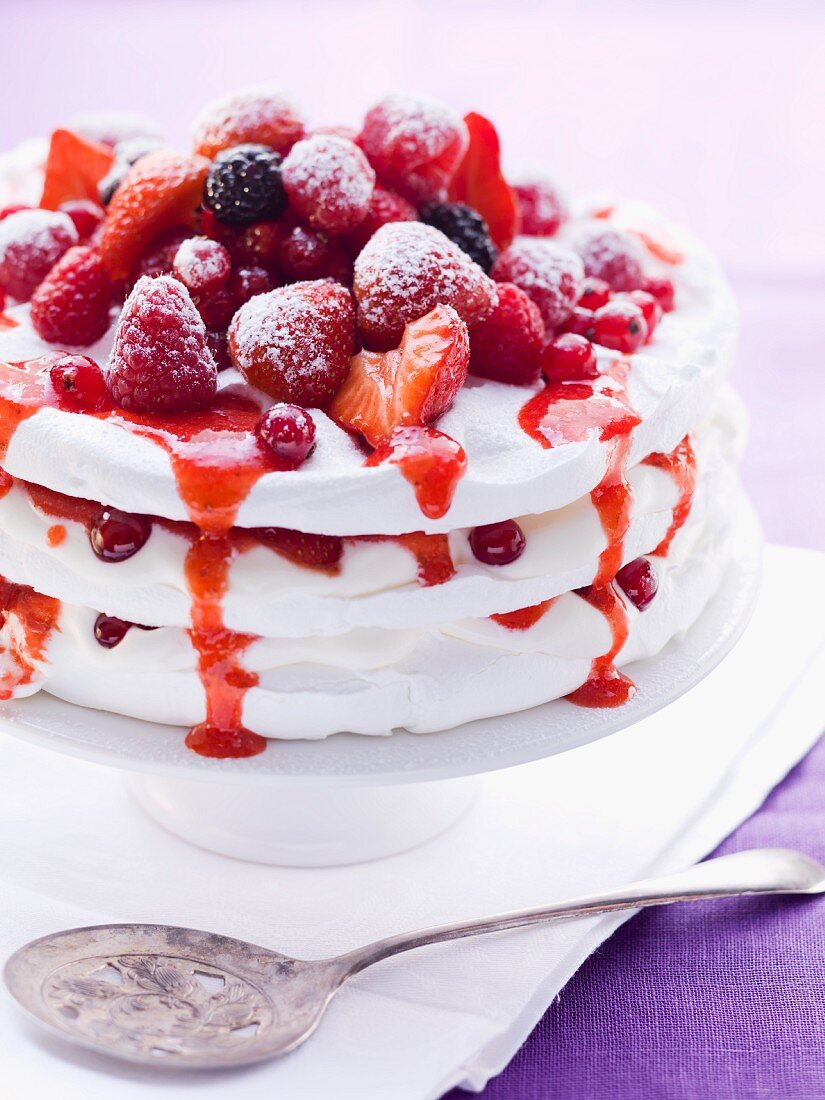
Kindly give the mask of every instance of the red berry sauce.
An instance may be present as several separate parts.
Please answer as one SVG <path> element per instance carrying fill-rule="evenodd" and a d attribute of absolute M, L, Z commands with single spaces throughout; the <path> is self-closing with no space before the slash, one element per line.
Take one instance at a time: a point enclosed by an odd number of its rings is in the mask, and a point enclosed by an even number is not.
<path fill-rule="evenodd" d="M 412 426 L 397 429 L 386 443 L 380 445 L 364 464 L 370 467 L 388 463 L 397 466 L 404 477 L 412 486 L 421 511 L 429 520 L 443 517 L 449 509 L 456 489 L 466 469 L 467 459 L 463 448 L 448 436 L 431 428 Z"/>

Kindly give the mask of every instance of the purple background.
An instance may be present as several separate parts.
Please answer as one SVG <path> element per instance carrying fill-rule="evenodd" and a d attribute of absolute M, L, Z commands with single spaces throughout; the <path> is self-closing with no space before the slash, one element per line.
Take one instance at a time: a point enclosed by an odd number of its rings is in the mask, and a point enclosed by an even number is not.
<path fill-rule="evenodd" d="M 604 187 L 650 200 L 690 225 L 718 252 L 732 280 L 742 309 L 742 342 L 733 378 L 749 407 L 753 426 L 743 474 L 772 541 L 825 548 L 823 493 L 825 394 L 822 331 L 825 326 L 825 8 L 821 3 L 647 2 L 532 3 L 527 0 L 396 0 L 386 3 L 357 0 L 195 0 L 175 4 L 167 0 L 3 0 L 2 145 L 48 130 L 80 112 L 110 108 L 138 110 L 160 119 L 171 138 L 182 142 L 201 102 L 232 87 L 271 81 L 292 92 L 315 121 L 355 121 L 386 90 L 420 92 L 463 111 L 478 109 L 498 122 L 510 168 L 543 167 L 570 189 Z M 576 975 L 506 1072 L 485 1090 L 485 1100 L 678 1100 L 683 1098 L 811 1100 L 825 1096 L 825 934 L 821 908 L 790 902 L 755 901 L 649 912 L 627 924 Z M 825 859 L 825 743 L 809 757 L 722 849 L 785 842 Z"/>

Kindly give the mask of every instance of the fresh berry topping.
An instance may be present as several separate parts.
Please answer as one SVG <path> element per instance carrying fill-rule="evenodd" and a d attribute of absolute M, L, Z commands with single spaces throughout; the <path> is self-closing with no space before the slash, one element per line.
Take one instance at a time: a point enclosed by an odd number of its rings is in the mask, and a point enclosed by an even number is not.
<path fill-rule="evenodd" d="M 209 163 L 204 157 L 179 155 L 169 152 L 156 152 L 143 157 L 131 168 L 109 204 L 100 245 L 101 257 L 111 277 L 116 280 L 127 278 L 141 253 L 162 231 L 190 223 L 201 198 L 204 180 L 209 169 Z"/>
<path fill-rule="evenodd" d="M 522 554 L 526 546 L 526 539 L 520 526 L 514 519 L 475 527 L 471 533 L 469 539 L 472 552 L 475 558 L 482 563 L 495 566 L 506 565 L 518 559 Z"/>
<path fill-rule="evenodd" d="M 375 182 L 375 172 L 361 149 L 352 142 L 340 137 L 319 135 L 305 139 L 295 144 L 283 163 L 283 182 L 291 207 L 299 217 L 315 228 L 331 235 L 341 235 L 353 230 L 366 217 Z"/>
<path fill-rule="evenodd" d="M 296 225 L 285 233 L 280 243 L 278 253 L 278 267 L 287 281 L 305 281 L 331 278 L 348 286 L 352 280 L 352 265 L 341 243 L 307 227 Z"/>
<path fill-rule="evenodd" d="M 520 217 L 517 196 L 503 176 L 500 165 L 500 143 L 494 125 L 481 114 L 469 113 L 464 120 L 469 136 L 468 146 L 449 187 L 449 197 L 467 204 L 481 215 L 497 248 L 504 249 L 510 245 L 519 231 Z"/>
<path fill-rule="evenodd" d="M 24 203 L 11 203 L 0 208 L 0 223 L 13 214 L 32 209 L 31 205 Z"/>
<path fill-rule="evenodd" d="M 112 286 L 96 251 L 83 245 L 68 250 L 35 291 L 31 301 L 31 322 L 38 335 L 48 343 L 74 346 L 88 346 L 102 337 L 108 328 Z"/>
<path fill-rule="evenodd" d="M 206 342 L 208 347 L 211 352 L 216 364 L 219 373 L 232 367 L 231 360 L 229 356 L 227 334 L 223 331 L 207 331 L 206 338 Z"/>
<path fill-rule="evenodd" d="M 573 333 L 591 338 L 592 334 L 594 321 L 594 311 L 576 306 L 571 313 L 557 328 L 558 333 Z"/>
<path fill-rule="evenodd" d="M 226 330 L 231 322 L 237 308 L 237 302 L 231 289 L 227 287 L 220 289 L 209 295 L 198 295 L 194 297 L 193 301 L 202 320 L 207 329 L 214 331 Z"/>
<path fill-rule="evenodd" d="M 357 257 L 354 270 L 354 288 L 359 310 L 359 326 L 369 345 L 379 350 L 387 350 L 397 346 L 407 324 L 421 317 L 439 304 L 452 306 L 465 321 L 472 324 L 488 313 L 496 301 L 496 286 L 463 251 L 436 229 L 418 222 L 396 222 L 381 227 Z"/>
<path fill-rule="evenodd" d="M 609 285 L 603 280 L 588 276 L 584 281 L 577 305 L 581 308 L 592 312 L 606 304 L 611 299 L 611 290 Z"/>
<path fill-rule="evenodd" d="M 541 357 L 541 369 L 550 382 L 594 379 L 599 374 L 596 356 L 590 341 L 581 335 L 567 333 L 559 336 L 546 346 Z"/>
<path fill-rule="evenodd" d="M 267 293 L 275 289 L 277 284 L 271 275 L 265 268 L 254 265 L 237 268 L 233 273 L 230 283 L 230 291 L 233 296 L 238 307 L 257 295 Z"/>
<path fill-rule="evenodd" d="M 206 237 L 191 237 L 182 241 L 175 254 L 173 265 L 173 273 L 187 288 L 192 294 L 211 294 L 225 286 L 233 270 L 230 255 L 222 245 Z"/>
<path fill-rule="evenodd" d="M 551 329 L 561 324 L 570 315 L 580 294 L 584 276 L 581 260 L 576 254 L 545 239 L 519 236 L 499 258 L 493 270 L 493 276 L 497 281 L 514 283 L 527 293 L 538 307 L 546 327 Z"/>
<path fill-rule="evenodd" d="M 44 173 L 44 186 L 40 204 L 43 209 L 55 210 L 68 200 L 81 199 L 97 200 L 99 183 L 112 167 L 114 156 L 111 149 L 67 130 L 56 130 L 52 135 Z"/>
<path fill-rule="evenodd" d="M 259 528 L 255 532 L 259 539 L 285 557 L 297 564 L 310 568 L 333 570 L 339 564 L 343 555 L 344 544 L 342 537 L 309 533 L 278 527 Z"/>
<path fill-rule="evenodd" d="M 528 385 L 539 377 L 540 356 L 545 336 L 544 324 L 537 306 L 521 289 L 513 284 L 503 283 L 498 285 L 498 303 L 488 315 L 470 328 L 470 372 L 477 376 L 518 385 Z"/>
<path fill-rule="evenodd" d="M 284 469 L 293 470 L 301 466 L 315 448 L 316 429 L 312 417 L 303 409 L 295 405 L 280 403 L 273 406 L 264 413 L 256 428 L 256 433 L 259 439 L 272 453 Z"/>
<path fill-rule="evenodd" d="M 159 275 L 171 275 L 174 271 L 174 262 L 181 244 L 186 240 L 193 236 L 192 230 L 184 227 L 176 227 L 160 233 L 141 254 L 135 269 L 131 276 L 132 285 L 142 276 L 155 277 Z"/>
<path fill-rule="evenodd" d="M 25 210 L 12 215 L 0 223 L 0 285 L 13 297 L 21 301 L 27 301 L 55 264 L 68 249 L 77 243 L 78 237 L 74 224 L 66 214 L 40 210 Z"/>
<path fill-rule="evenodd" d="M 524 235 L 544 237 L 554 236 L 567 215 L 566 207 L 556 187 L 545 179 L 533 179 L 516 184 L 514 188 L 517 196 L 521 215 L 521 231 Z"/>
<path fill-rule="evenodd" d="M 94 232 L 103 219 L 104 211 L 99 204 L 89 199 L 74 199 L 62 203 L 59 208 L 60 212 L 66 213 L 72 220 L 78 233 L 79 239 L 83 241 L 87 240 Z"/>
<path fill-rule="evenodd" d="M 218 220 L 228 225 L 239 226 L 267 219 L 276 219 L 286 210 L 287 202 L 282 175 L 282 156 L 264 145 L 246 144 L 227 149 L 217 155 L 206 178 L 203 197 L 204 206 L 213 212 Z"/>
<path fill-rule="evenodd" d="M 55 362 L 50 369 L 50 378 L 61 407 L 74 412 L 97 412 L 105 406 L 108 396 L 104 375 L 97 363 L 91 358 L 80 355 L 67 355 Z"/>
<path fill-rule="evenodd" d="M 114 402 L 129 411 L 163 414 L 194 409 L 209 404 L 215 396 L 217 385 L 217 367 L 207 345 L 204 325 L 185 287 L 170 276 L 160 276 L 154 279 L 142 277 L 124 304 L 118 323 L 107 375 L 107 386 Z"/>
<path fill-rule="evenodd" d="M 260 221 L 248 226 L 243 230 L 239 240 L 231 241 L 239 260 L 252 265 L 267 267 L 277 265 L 279 249 L 286 230 L 283 220 L 279 222 L 273 221 Z M 225 229 L 220 222 L 216 222 L 221 229 Z M 211 212 L 205 211 L 205 213 L 212 217 Z"/>
<path fill-rule="evenodd" d="M 641 289 L 656 298 L 664 312 L 669 312 L 673 310 L 675 303 L 675 291 L 673 283 L 669 278 L 662 276 L 656 276 L 645 279 Z"/>
<path fill-rule="evenodd" d="M 419 220 L 416 208 L 401 196 L 376 184 L 372 194 L 366 216 L 360 224 L 345 237 L 344 244 L 352 256 L 356 256 L 380 227 L 393 222 L 410 221 Z"/>
<path fill-rule="evenodd" d="M 99 645 L 108 649 L 115 648 L 126 636 L 133 624 L 119 618 L 101 613 L 97 617 L 94 627 L 94 636 Z"/>
<path fill-rule="evenodd" d="M 614 298 L 606 305 L 597 310 L 593 316 L 592 339 L 604 347 L 624 353 L 633 353 L 644 344 L 648 336 L 647 324 L 640 308 L 628 299 Z"/>
<path fill-rule="evenodd" d="M 212 159 L 223 150 L 242 144 L 252 143 L 264 145 L 283 155 L 304 135 L 304 123 L 294 106 L 277 91 L 265 88 L 244 90 L 208 104 L 195 123 L 193 135 L 195 152 Z"/>
<path fill-rule="evenodd" d="M 467 327 L 452 307 L 438 305 L 428 315 L 407 325 L 399 348 L 383 353 L 363 351 L 354 357 L 349 375 L 330 406 L 330 415 L 346 428 L 360 432 L 373 447 L 385 441 L 398 426 L 431 424 L 449 408 L 466 377 L 469 359 L 469 341 Z"/>
<path fill-rule="evenodd" d="M 658 590 L 658 579 L 649 561 L 642 556 L 625 565 L 616 575 L 616 582 L 630 601 L 640 612 L 645 610 L 653 600 Z"/>
<path fill-rule="evenodd" d="M 296 283 L 253 298 L 236 313 L 229 331 L 229 350 L 233 363 L 250 383 L 278 400 L 310 407 L 322 406 L 336 393 L 347 374 L 355 344 L 355 311 L 351 294 L 340 285 L 323 281 Z"/>
<path fill-rule="evenodd" d="M 143 157 L 162 148 L 161 142 L 154 138 L 146 136 L 137 136 L 116 143 L 114 150 L 115 161 L 107 174 L 99 181 L 97 189 L 97 197 L 102 206 L 107 207 L 120 184 L 128 173 L 130 167 Z"/>
<path fill-rule="evenodd" d="M 464 203 L 427 203 L 421 207 L 421 220 L 439 230 L 468 255 L 489 275 L 498 255 L 498 251 L 491 239 L 486 223 L 479 213 Z"/>
<path fill-rule="evenodd" d="M 447 190 L 469 141 L 465 123 L 446 109 L 430 102 L 398 95 L 386 98 L 368 112 L 358 141 L 375 170 L 381 183 L 415 204 L 446 198 Z"/>
<path fill-rule="evenodd" d="M 152 527 L 148 518 L 142 515 L 128 513 L 115 509 L 106 508 L 96 517 L 89 530 L 90 543 L 96 556 L 103 561 L 111 563 L 119 563 L 132 557 L 141 550 L 151 535 Z"/>
<path fill-rule="evenodd" d="M 582 260 L 586 274 L 604 281 L 616 292 L 638 289 L 644 282 L 640 250 L 634 238 L 619 230 L 598 228 L 590 232 L 577 242 L 576 248 Z"/>
<path fill-rule="evenodd" d="M 626 297 L 641 309 L 648 328 L 648 341 L 652 336 L 654 331 L 662 317 L 663 311 L 661 306 L 656 298 L 648 292 L 639 290 L 629 292 Z"/>

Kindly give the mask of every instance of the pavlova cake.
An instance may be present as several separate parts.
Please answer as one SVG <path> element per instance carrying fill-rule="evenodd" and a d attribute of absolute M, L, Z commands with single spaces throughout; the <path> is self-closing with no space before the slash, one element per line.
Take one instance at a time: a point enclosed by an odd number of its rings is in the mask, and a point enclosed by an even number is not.
<path fill-rule="evenodd" d="M 427 102 L 391 95 L 369 110 L 360 127 L 312 125 L 282 94 L 259 88 L 208 105 L 194 125 L 190 150 L 170 150 L 145 128 L 113 119 L 57 131 L 4 156 L 0 170 L 0 700 L 46 691 L 71 703 L 181 727 L 193 751 L 221 758 L 257 754 L 273 739 L 436 731 L 565 696 L 578 707 L 620 707 L 636 690 L 622 666 L 657 652 L 691 625 L 719 586 L 730 555 L 736 508 L 739 412 L 723 383 L 736 327 L 728 289 L 713 259 L 685 233 L 640 204 L 582 199 L 567 202 L 547 179 L 506 180 L 495 127 L 478 113 L 461 117 Z"/>

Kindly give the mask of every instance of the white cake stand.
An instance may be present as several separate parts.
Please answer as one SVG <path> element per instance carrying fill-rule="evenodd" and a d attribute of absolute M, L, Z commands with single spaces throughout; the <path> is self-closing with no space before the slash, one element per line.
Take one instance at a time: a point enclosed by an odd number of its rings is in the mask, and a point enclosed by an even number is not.
<path fill-rule="evenodd" d="M 638 689 L 633 701 L 617 709 L 582 709 L 560 699 L 519 713 L 475 721 L 444 732 L 415 735 L 401 731 L 384 738 L 342 734 L 324 740 L 275 742 L 260 756 L 238 761 L 218 761 L 201 758 L 184 747 L 182 730 L 74 706 L 43 693 L 32 698 L 0 705 L 0 725 L 8 732 L 36 745 L 128 771 L 131 788 L 144 811 L 167 829 L 197 845 L 237 858 L 288 866 L 318 866 L 346 864 L 397 853 L 436 836 L 464 814 L 477 792 L 480 774 L 533 761 L 583 746 L 627 727 L 656 712 L 693 687 L 722 660 L 742 634 L 755 604 L 761 573 L 762 539 L 752 508 L 744 504 L 731 560 L 717 593 L 690 630 L 654 657 L 626 666 Z"/>

